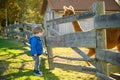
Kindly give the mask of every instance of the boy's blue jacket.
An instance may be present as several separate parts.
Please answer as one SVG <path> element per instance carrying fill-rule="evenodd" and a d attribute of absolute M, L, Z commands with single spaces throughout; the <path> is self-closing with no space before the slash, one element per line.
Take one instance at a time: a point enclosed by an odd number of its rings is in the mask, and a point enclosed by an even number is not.
<path fill-rule="evenodd" d="M 34 54 L 41 55 L 43 52 L 42 42 L 40 38 L 36 36 L 33 36 L 29 38 L 29 41 L 31 52 L 32 57 Z"/>

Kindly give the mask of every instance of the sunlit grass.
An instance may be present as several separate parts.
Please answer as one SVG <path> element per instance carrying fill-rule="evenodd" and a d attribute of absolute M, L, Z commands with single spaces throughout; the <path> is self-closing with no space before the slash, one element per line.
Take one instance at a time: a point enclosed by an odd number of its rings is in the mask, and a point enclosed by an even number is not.
<path fill-rule="evenodd" d="M 49 70 L 48 65 L 47 57 L 43 56 L 42 57 L 42 61 L 41 65 L 42 64 L 40 68 L 43 73 L 43 75 L 42 77 L 34 76 L 33 73 L 33 65 L 34 63 L 32 57 L 31 57 L 29 52 L 23 52 L 30 49 L 29 48 L 29 47 L 24 46 L 24 44 L 20 42 L 18 42 L 14 40 L 0 39 L 0 78 L 3 80 L 96 80 L 96 77 L 93 75 L 77 72 L 69 70 L 64 70 L 57 68 L 56 68 L 53 70 Z M 53 53 L 54 55 L 69 56 L 73 56 L 75 52 L 70 48 L 53 48 Z M 78 62 L 66 61 L 66 63 L 73 64 L 81 64 L 85 65 L 84 62 Z M 63 61 L 59 59 L 58 59 L 58 61 Z M 76 55 L 77 57 L 77 54 Z"/>

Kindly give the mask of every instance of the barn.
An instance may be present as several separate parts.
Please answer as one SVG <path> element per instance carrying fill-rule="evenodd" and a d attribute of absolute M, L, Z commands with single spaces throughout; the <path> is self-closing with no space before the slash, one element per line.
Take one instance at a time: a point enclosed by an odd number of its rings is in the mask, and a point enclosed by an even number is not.
<path fill-rule="evenodd" d="M 73 6 L 76 12 L 76 13 L 80 13 L 91 10 L 92 8 L 92 4 L 97 1 L 105 1 L 105 6 L 106 10 L 105 8 L 107 14 L 110 13 L 118 12 L 120 11 L 120 7 L 118 3 L 117 4 L 116 0 L 44 0 L 42 1 L 41 12 L 40 10 L 41 14 L 42 15 L 44 16 L 43 23 L 45 26 L 46 21 L 54 19 L 61 17 L 62 17 L 63 13 L 63 6 L 71 6 L 69 5 Z M 69 22 L 70 23 L 66 23 L 52 26 L 52 28 L 56 30 L 61 35 L 74 32 L 73 28 L 71 23 Z M 90 19 L 81 20 L 79 21 L 84 31 L 87 31 L 93 28 L 94 27 L 93 20 L 94 22 L 93 18 L 88 18 Z M 50 33 L 53 34 L 54 36 L 54 33 Z"/>

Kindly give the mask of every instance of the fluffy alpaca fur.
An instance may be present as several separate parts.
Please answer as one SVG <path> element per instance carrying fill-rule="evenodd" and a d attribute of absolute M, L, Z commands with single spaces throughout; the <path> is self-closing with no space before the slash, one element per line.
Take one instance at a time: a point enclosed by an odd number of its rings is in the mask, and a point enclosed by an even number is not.
<path fill-rule="evenodd" d="M 106 31 L 107 44 L 107 48 L 110 49 L 116 47 L 117 47 L 117 49 L 120 53 L 120 28 L 107 28 Z M 74 8 L 71 6 L 68 7 L 64 6 L 63 9 L 64 9 L 64 13 L 63 16 L 67 16 L 70 15 L 75 14 Z M 84 31 L 82 30 L 79 22 L 77 21 L 73 21 L 72 24 L 75 32 L 83 31 L 82 32 Z M 94 55 L 95 55 L 95 49 L 93 48 L 88 48 L 89 50 L 88 54 L 86 55 L 90 57 Z M 86 63 L 89 65 L 90 65 L 88 62 Z"/>

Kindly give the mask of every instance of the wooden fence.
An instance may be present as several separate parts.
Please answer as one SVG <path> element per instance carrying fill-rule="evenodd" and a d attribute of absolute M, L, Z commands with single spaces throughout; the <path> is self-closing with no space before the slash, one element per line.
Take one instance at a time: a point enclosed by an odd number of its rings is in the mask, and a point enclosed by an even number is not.
<path fill-rule="evenodd" d="M 18 24 L 14 24 L 4 27 L 3 26 L 2 32 L 2 36 L 5 37 L 9 38 L 10 39 L 15 39 L 20 41 L 27 42 L 28 38 L 32 35 L 32 29 L 36 26 L 40 25 L 41 24 L 29 23 L 16 23 Z"/>
<path fill-rule="evenodd" d="M 112 28 L 119 27 L 120 29 L 120 13 L 108 14 L 105 15 L 105 6 L 104 8 L 105 3 L 103 2 L 97 2 L 93 4 L 93 9 L 89 11 L 82 13 L 68 16 L 60 18 L 47 21 L 46 20 L 45 28 L 47 32 L 46 39 L 46 44 L 48 53 L 49 67 L 50 69 L 54 69 L 54 67 L 57 67 L 67 69 L 67 70 L 70 69 L 77 71 L 89 73 L 91 73 L 95 74 L 98 78 L 98 80 L 114 80 L 114 78 L 110 77 L 108 73 L 107 64 L 108 63 L 114 64 L 115 65 L 119 67 L 120 67 L 120 52 L 118 52 L 108 51 L 106 48 L 106 28 Z M 93 17 L 94 19 L 94 30 L 89 31 L 85 32 L 79 32 L 62 35 L 59 35 L 59 33 L 53 29 L 52 30 L 51 26 L 59 24 L 73 21 L 78 20 L 90 18 Z M 70 47 L 80 55 L 84 58 L 75 58 L 59 56 L 54 56 L 52 51 L 52 47 Z M 83 61 L 87 60 L 91 62 L 95 67 L 95 68 L 86 67 L 75 65 L 71 65 L 60 63 L 58 63 L 54 62 L 54 58 L 56 57 L 64 59 L 75 60 Z M 96 54 L 96 58 L 91 58 L 85 55 L 78 47 L 88 47 L 95 48 Z M 56 33 L 56 36 L 52 36 L 50 35 L 50 31 L 52 31 Z"/>

